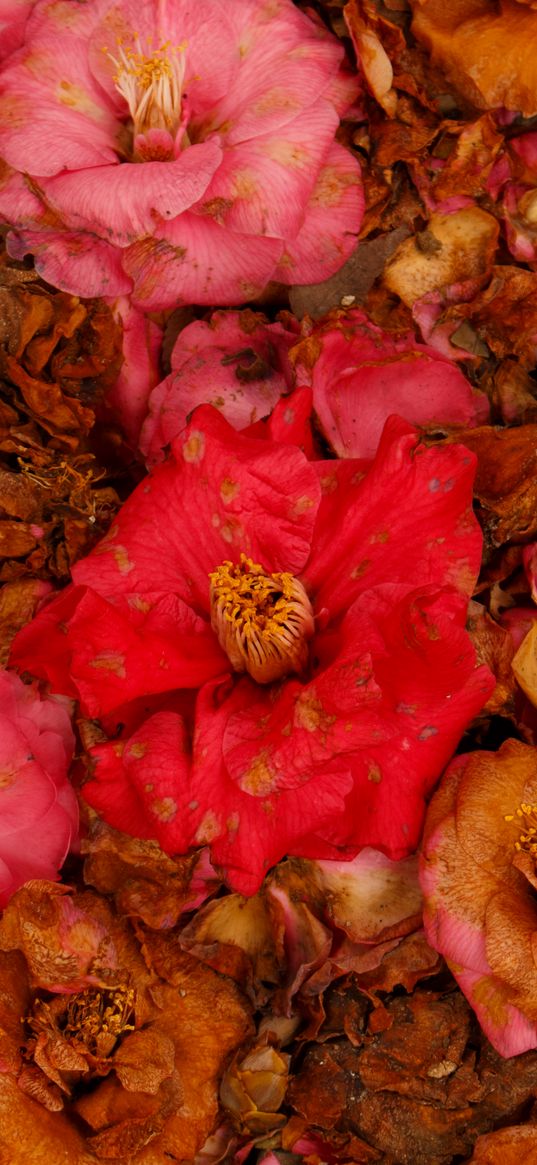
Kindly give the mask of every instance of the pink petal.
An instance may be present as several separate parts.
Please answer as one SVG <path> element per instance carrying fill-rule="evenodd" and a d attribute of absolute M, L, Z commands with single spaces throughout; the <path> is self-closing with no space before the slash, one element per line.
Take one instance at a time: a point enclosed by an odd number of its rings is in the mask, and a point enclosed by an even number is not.
<path fill-rule="evenodd" d="M 145 315 L 132 306 L 129 299 L 122 298 L 110 304 L 117 319 L 121 321 L 123 329 L 123 363 L 116 383 L 107 391 L 103 406 L 103 414 L 107 419 L 111 416 L 120 427 L 132 449 L 136 449 L 142 424 L 147 414 L 149 397 L 159 379 L 162 330 Z"/>
<path fill-rule="evenodd" d="M 103 296 L 112 297 L 131 294 L 133 284 L 131 279 L 123 270 L 120 250 L 91 234 L 77 233 L 45 229 L 41 230 L 25 230 L 18 233 L 10 232 L 7 238 L 8 252 L 12 258 L 22 259 L 29 253 L 33 255 L 38 274 L 49 283 L 72 294 L 87 297 Z"/>
<path fill-rule="evenodd" d="M 280 130 L 258 135 L 254 138 L 226 149 L 222 163 L 209 186 L 199 209 L 209 214 L 213 205 L 220 208 L 218 221 L 230 229 L 239 233 L 293 239 L 302 226 L 305 208 L 328 149 L 340 121 L 334 109 L 327 101 L 317 101 L 306 111 L 301 111 L 300 116 Z"/>
<path fill-rule="evenodd" d="M 287 284 L 301 283 L 306 284 L 323 281 L 340 268 L 355 248 L 363 216 L 365 203 L 359 163 L 353 154 L 335 142 L 329 150 L 305 210 L 305 220 L 295 239 L 291 235 L 286 238 L 285 250 L 273 278 Z"/>
<path fill-rule="evenodd" d="M 25 686 L 14 673 L 0 670 L 0 890 L 0 905 L 4 907 L 12 893 L 27 880 L 42 877 L 56 879 L 61 865 L 78 830 L 78 807 L 75 793 L 67 778 L 68 768 L 73 756 L 74 738 L 67 708 L 60 702 L 50 699 L 41 699 L 35 688 Z"/>
<path fill-rule="evenodd" d="M 314 407 L 323 433 L 338 457 L 373 458 L 384 424 L 389 415 L 396 413 L 414 424 L 447 423 L 469 427 L 487 422 L 489 415 L 488 400 L 484 393 L 474 391 L 459 369 L 439 356 L 435 351 L 417 342 L 411 333 L 395 336 L 377 327 L 359 310 L 335 318 L 331 329 L 327 324 L 312 333 L 321 349 L 311 372 L 305 367 L 301 376 L 312 383 Z M 312 342 L 308 338 L 304 346 L 304 359 Z"/>
<path fill-rule="evenodd" d="M 116 165 L 94 167 L 72 173 L 62 173 L 42 181 L 40 185 L 47 203 L 59 213 L 68 228 L 76 231 L 80 229 L 92 231 L 121 246 L 127 246 L 139 237 L 153 234 L 160 219 L 168 220 L 180 215 L 202 196 L 222 158 L 221 149 L 215 141 L 192 146 L 184 151 L 176 160 L 135 163 L 120 165 L 116 157 Z"/>
<path fill-rule="evenodd" d="M 64 169 L 76 169 L 116 162 L 115 140 L 119 125 L 107 97 L 95 82 L 88 64 L 87 41 L 103 3 L 87 5 L 75 0 L 51 1 L 37 7 L 30 26 L 31 34 L 28 44 L 4 69 L 0 81 L 0 153 L 14 167 L 26 173 L 31 159 L 32 174 L 41 176 L 55 174 Z"/>
<path fill-rule="evenodd" d="M 216 106 L 210 123 L 206 125 L 224 133 L 227 144 L 247 141 L 261 133 L 267 133 L 285 126 L 320 97 L 338 71 L 344 52 L 332 36 L 302 13 L 288 0 L 284 0 L 272 7 L 255 0 L 242 0 L 227 10 L 234 24 L 241 64 L 235 85 Z"/>
<path fill-rule="evenodd" d="M 197 321 L 187 326 L 179 335 L 172 353 L 172 373 L 152 391 L 149 400 L 149 411 L 140 440 L 140 448 L 150 465 L 162 460 L 164 447 L 181 432 L 187 422 L 187 416 L 197 404 L 208 403 L 219 409 L 234 428 L 240 430 L 270 413 L 282 394 L 290 387 L 292 374 L 287 352 L 297 337 L 278 323 L 270 324 L 261 316 L 246 312 L 214 312 L 209 323 Z"/>
<path fill-rule="evenodd" d="M 284 246 L 278 239 L 249 236 L 229 232 L 211 217 L 187 211 L 179 217 L 159 227 L 158 237 L 143 239 L 129 247 L 123 254 L 123 267 L 136 283 L 134 300 L 142 310 L 158 310 L 185 303 L 210 304 L 217 302 L 241 304 L 259 295 L 273 274 Z"/>

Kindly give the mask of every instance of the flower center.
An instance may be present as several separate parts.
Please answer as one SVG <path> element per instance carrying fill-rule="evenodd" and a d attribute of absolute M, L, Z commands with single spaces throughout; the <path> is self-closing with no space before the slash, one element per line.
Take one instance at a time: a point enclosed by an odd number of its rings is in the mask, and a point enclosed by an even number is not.
<path fill-rule="evenodd" d="M 516 850 L 519 852 L 523 851 L 528 853 L 532 858 L 537 859 L 537 805 L 532 805 L 528 803 L 521 803 L 515 814 L 506 815 L 504 819 L 509 822 L 514 821 L 518 819 L 522 828 L 519 838 L 514 844 Z"/>
<path fill-rule="evenodd" d="M 52 1001 L 37 1000 L 28 1023 L 35 1035 L 39 1036 L 40 1032 L 56 1032 L 68 1041 L 75 1040 L 81 1044 L 93 1055 L 108 1056 L 123 1033 L 134 1030 L 133 1019 L 135 991 L 131 988 L 121 986 L 114 989 L 87 989 L 68 998 L 64 996 L 56 998 Z"/>
<path fill-rule="evenodd" d="M 186 42 L 175 46 L 166 41 L 153 49 L 148 41 L 147 52 L 143 48 L 139 36 L 134 34 L 134 47 L 124 47 L 122 40 L 117 40 L 117 56 L 104 50 L 116 68 L 113 80 L 116 88 L 128 105 L 133 124 L 134 160 L 153 160 L 159 147 L 157 142 L 152 143 L 153 153 L 147 157 L 143 141 L 138 144 L 138 157 L 136 139 L 143 139 L 148 135 L 163 134 L 171 139 L 171 145 L 182 143 L 188 118 L 183 106 L 183 88 L 186 65 L 185 51 Z M 164 147 L 161 140 L 160 147 L 161 153 Z"/>
<path fill-rule="evenodd" d="M 238 565 L 226 560 L 210 575 L 211 622 L 222 647 L 226 652 L 234 669 L 239 672 L 246 672 L 259 683 L 270 683 L 292 673 L 303 673 L 308 660 L 308 641 L 315 631 L 312 607 L 303 585 L 290 573 L 281 572 L 269 574 L 242 553 Z"/>

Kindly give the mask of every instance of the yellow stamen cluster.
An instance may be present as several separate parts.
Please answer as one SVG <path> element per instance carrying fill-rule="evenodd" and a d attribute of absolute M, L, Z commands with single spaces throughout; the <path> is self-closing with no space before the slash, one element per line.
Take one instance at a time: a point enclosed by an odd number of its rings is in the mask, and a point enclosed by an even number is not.
<path fill-rule="evenodd" d="M 122 986 L 114 989 L 87 989 L 74 995 L 67 1000 L 62 1017 L 54 1016 L 48 1002 L 42 999 L 35 1002 L 33 1014 L 29 1020 L 30 1027 L 36 1032 L 53 1028 L 61 1033 L 65 1039 L 79 1041 L 93 1054 L 106 1056 L 110 1053 L 120 1036 L 126 1032 L 134 1030 L 134 1025 L 131 1021 L 134 1013 L 135 992 L 133 988 Z"/>
<path fill-rule="evenodd" d="M 180 123 L 182 94 L 185 71 L 185 52 L 186 42 L 180 45 L 172 45 L 167 40 L 154 49 L 148 44 L 148 52 L 144 51 L 138 34 L 134 34 L 134 47 L 124 47 L 121 41 L 117 41 L 117 56 L 105 51 L 116 68 L 113 78 L 115 86 L 127 102 L 134 127 L 134 135 L 146 133 L 149 129 L 162 128 L 174 135 Z"/>
<path fill-rule="evenodd" d="M 313 634 L 314 624 L 312 608 L 304 587 L 294 576 L 286 572 L 267 573 L 260 564 L 242 554 L 237 565 L 227 560 L 209 575 L 212 625 L 235 671 L 248 672 L 258 683 L 270 683 L 294 672 L 300 674 L 306 669 L 308 658 L 308 641 Z"/>
<path fill-rule="evenodd" d="M 518 840 L 514 842 L 515 849 L 519 852 L 524 851 L 530 854 L 532 857 L 537 858 L 537 805 L 526 803 L 521 803 L 515 814 L 506 814 L 504 820 L 509 823 L 518 819 L 523 828 Z"/>

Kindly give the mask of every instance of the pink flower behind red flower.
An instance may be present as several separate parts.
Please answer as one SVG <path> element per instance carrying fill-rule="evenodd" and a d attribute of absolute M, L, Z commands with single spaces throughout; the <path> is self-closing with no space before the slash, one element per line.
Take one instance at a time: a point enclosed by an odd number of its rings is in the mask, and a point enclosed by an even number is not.
<path fill-rule="evenodd" d="M 143 309 L 161 309 L 177 303 L 236 304 L 255 298 L 272 278 L 286 283 L 319 281 L 338 270 L 355 246 L 364 204 L 358 160 L 335 140 L 340 116 L 354 103 L 359 83 L 343 65 L 343 49 L 322 24 L 306 16 L 289 0 L 234 0 L 233 5 L 207 0 L 201 6 L 182 0 L 163 6 L 156 0 L 139 5 L 132 0 L 40 0 L 28 26 L 25 47 L 7 64 L 0 81 L 0 155 L 9 166 L 0 190 L 0 214 L 13 229 L 9 244 L 13 255 L 34 254 L 37 269 L 48 281 L 77 295 L 129 296 Z"/>
<path fill-rule="evenodd" d="M 289 316 L 289 324 L 269 323 L 261 314 L 246 310 L 242 312 L 214 312 L 208 322 L 198 321 L 190 324 L 180 332 L 171 355 L 172 372 L 153 389 L 148 400 L 148 414 L 141 433 L 140 448 L 149 466 L 163 459 L 164 449 L 181 431 L 194 407 L 202 403 L 213 404 L 239 431 L 270 415 L 281 396 L 291 390 L 293 382 L 292 369 L 286 353 L 296 340 L 297 323 Z"/>
<path fill-rule="evenodd" d="M 293 351 L 299 384 L 312 384 L 314 410 L 322 432 L 339 457 L 373 457 L 386 419 L 394 412 L 415 424 L 431 426 L 440 424 L 467 427 L 487 422 L 489 415 L 488 401 L 483 393 L 473 389 L 458 367 L 443 357 L 433 348 L 418 342 L 412 334 L 390 334 L 377 327 L 361 309 L 347 312 L 335 311 Z"/>
<path fill-rule="evenodd" d="M 0 906 L 4 906 L 16 889 L 29 879 L 40 878 L 55 879 L 78 830 L 78 811 L 75 793 L 67 778 L 67 771 L 74 751 L 74 739 L 65 702 L 58 699 L 41 699 L 35 689 L 27 686 L 13 673 L 0 670 Z"/>
<path fill-rule="evenodd" d="M 73 569 L 74 584 L 16 637 L 13 661 L 49 679 L 54 689 L 79 698 L 85 714 L 103 718 L 112 735 L 131 703 L 160 694 L 161 706 L 141 716 L 121 739 L 94 749 L 95 769 L 84 794 L 112 825 L 158 839 L 170 853 L 206 843 L 233 886 L 247 894 L 257 889 L 266 869 L 286 853 L 317 858 L 352 856 L 364 845 L 374 845 L 399 858 L 417 845 L 425 796 L 448 760 L 464 727 L 485 701 L 494 683 L 487 669 L 478 667 L 464 627 L 466 606 L 480 562 L 481 536 L 471 511 L 474 457 L 462 447 L 424 448 L 406 422 L 391 418 L 370 471 L 360 461 L 309 462 L 299 449 L 237 434 L 212 408 L 202 406 L 172 448 L 172 458 L 141 483 L 120 512 L 107 537 Z M 227 559 L 223 577 L 240 562 L 260 564 L 265 578 L 295 577 L 309 595 L 314 621 L 307 665 L 268 684 L 234 671 L 210 623 L 210 578 Z"/>

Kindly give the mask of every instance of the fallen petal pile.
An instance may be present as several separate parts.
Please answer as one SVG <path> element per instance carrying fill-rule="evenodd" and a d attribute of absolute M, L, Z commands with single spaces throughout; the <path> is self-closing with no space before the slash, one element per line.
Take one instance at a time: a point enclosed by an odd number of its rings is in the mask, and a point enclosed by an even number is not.
<path fill-rule="evenodd" d="M 164 1165 L 509 1165 L 537 1161 L 537 163 L 537 0 L 144 0 L 0 0 L 0 1026 L 0 1162 L 4 1165 Z"/>

